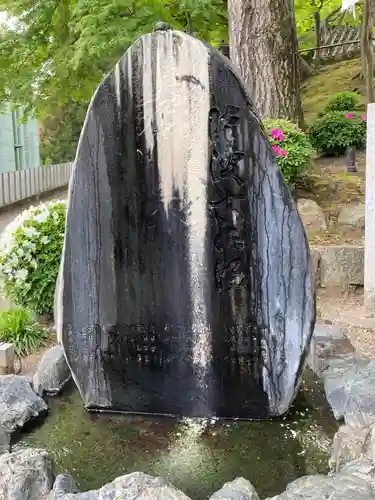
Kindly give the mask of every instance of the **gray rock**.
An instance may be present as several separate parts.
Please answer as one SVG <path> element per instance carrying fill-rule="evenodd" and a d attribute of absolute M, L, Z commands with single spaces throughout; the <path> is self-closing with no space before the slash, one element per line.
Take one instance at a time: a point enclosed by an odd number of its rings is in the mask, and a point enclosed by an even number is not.
<path fill-rule="evenodd" d="M 330 476 L 316 475 L 302 477 L 294 481 L 287 486 L 286 491 L 281 494 L 276 496 L 268 500 L 369 500 L 373 500 L 375 493 L 372 486 L 372 480 L 371 476 L 374 472 L 373 467 L 371 462 L 365 459 L 360 459 L 349 463 L 338 473 Z"/>
<path fill-rule="evenodd" d="M 372 426 L 371 433 L 369 449 L 369 453 L 372 460 L 372 463 L 375 464 L 375 426 Z"/>
<path fill-rule="evenodd" d="M 72 493 L 78 493 L 78 489 L 75 482 L 74 478 L 69 474 L 61 474 L 56 477 L 52 492 L 51 500 L 59 500 L 67 494 Z"/>
<path fill-rule="evenodd" d="M 323 231 L 327 230 L 327 225 L 325 217 L 322 209 L 314 200 L 301 198 L 297 202 L 297 208 L 300 216 L 302 220 L 304 226 L 307 232 L 316 232 Z"/>
<path fill-rule="evenodd" d="M 375 422 L 375 362 L 357 358 L 334 360 L 330 365 L 324 377 L 324 383 L 327 399 L 332 408 L 334 414 L 337 419 L 344 418 L 346 424 L 352 427 L 358 427 L 362 428 L 369 427 Z"/>
<path fill-rule="evenodd" d="M 328 367 L 324 374 L 324 387 L 327 400 L 331 407 L 335 418 L 339 420 L 344 418 L 346 412 L 347 404 L 353 382 L 361 371 L 369 362 L 368 360 L 364 360 L 353 356 L 346 358 L 331 359 Z"/>
<path fill-rule="evenodd" d="M 346 386 L 347 399 L 344 417 L 347 425 L 354 427 L 370 427 L 375 421 L 375 361 L 371 361 L 355 376 L 351 383 L 349 382 Z"/>
<path fill-rule="evenodd" d="M 225 483 L 223 487 L 218 491 L 211 496 L 209 500 L 259 500 L 259 497 L 255 489 L 249 481 L 241 477 L 240 477 L 230 482 Z"/>
<path fill-rule="evenodd" d="M 317 376 L 321 378 L 326 370 L 327 371 L 332 360 L 339 357 L 341 359 L 343 356 L 352 355 L 355 350 L 349 340 L 346 336 L 343 329 L 336 325 L 328 325 L 321 323 L 316 323 L 310 347 L 309 355 L 307 361 L 308 365 Z"/>
<path fill-rule="evenodd" d="M 5 500 L 40 500 L 50 492 L 54 481 L 54 466 L 53 461 L 45 450 L 29 448 L 0 456 L 0 499 Z"/>
<path fill-rule="evenodd" d="M 27 377 L 15 375 L 0 376 L 0 424 L 4 427 L 7 432 L 12 432 L 23 427 L 26 422 L 49 409 L 44 401 L 32 390 L 31 382 Z"/>
<path fill-rule="evenodd" d="M 316 289 L 320 287 L 320 261 L 321 259 L 319 250 L 315 248 L 311 248 L 311 251 L 310 251 L 313 274 L 315 281 L 315 287 Z"/>
<path fill-rule="evenodd" d="M 49 395 L 55 395 L 60 392 L 71 377 L 71 373 L 68 365 L 66 361 L 63 349 L 60 345 L 56 345 L 47 351 L 43 356 L 33 377 L 33 386 L 36 393 L 41 396 L 45 393 Z"/>
<path fill-rule="evenodd" d="M 10 435 L 1 424 L 0 427 L 0 455 L 1 455 L 10 451 Z"/>
<path fill-rule="evenodd" d="M 363 285 L 364 281 L 364 250 L 363 246 L 349 245 L 330 245 L 323 247 L 324 246 L 315 247 L 320 252 L 320 281 L 321 287 L 331 287 L 347 285 Z"/>
<path fill-rule="evenodd" d="M 72 494 L 68 494 L 58 498 L 58 500 L 149 500 L 191 500 L 185 494 L 178 490 L 164 479 L 159 477 L 153 477 L 141 472 L 135 472 L 116 479 L 111 483 L 104 486 L 101 489 L 84 493 Z"/>
<path fill-rule="evenodd" d="M 365 225 L 365 205 L 362 203 L 352 202 L 354 203 L 349 203 L 343 207 L 340 211 L 338 218 L 338 225 L 357 227 L 355 228 L 364 229 Z"/>
<path fill-rule="evenodd" d="M 371 428 L 356 428 L 354 429 L 344 424 L 336 433 L 334 437 L 331 456 L 329 462 L 330 467 L 334 472 L 338 472 L 348 463 L 354 460 L 364 457 L 368 458 L 370 460 L 372 459 L 371 448 Z"/>

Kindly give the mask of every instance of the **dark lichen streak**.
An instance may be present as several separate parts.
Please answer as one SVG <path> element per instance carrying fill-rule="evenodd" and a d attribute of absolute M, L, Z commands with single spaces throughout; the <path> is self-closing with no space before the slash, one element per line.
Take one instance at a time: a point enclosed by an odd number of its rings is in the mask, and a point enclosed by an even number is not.
<path fill-rule="evenodd" d="M 206 88 L 197 77 L 195 77 L 192 75 L 183 75 L 181 76 L 177 75 L 176 78 L 177 81 L 187 82 L 189 84 L 200 86 L 202 90 L 206 90 Z"/>

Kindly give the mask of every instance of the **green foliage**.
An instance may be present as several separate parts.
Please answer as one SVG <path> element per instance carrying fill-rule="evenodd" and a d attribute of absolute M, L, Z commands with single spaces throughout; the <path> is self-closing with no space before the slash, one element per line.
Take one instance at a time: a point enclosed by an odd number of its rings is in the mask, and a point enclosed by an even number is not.
<path fill-rule="evenodd" d="M 54 113 L 44 117 L 41 123 L 40 148 L 41 161 L 43 165 L 57 164 L 74 160 L 77 146 L 85 116 L 87 107 L 86 103 L 81 104 L 71 102 L 64 105 L 56 106 Z"/>
<path fill-rule="evenodd" d="M 23 212 L 12 222 L 7 226 L 0 239 L 0 276 L 2 291 L 4 295 L 17 305 L 24 307 L 40 315 L 52 312 L 53 308 L 54 294 L 64 237 L 66 212 L 66 201 L 52 201 L 35 207 L 31 207 Z"/>
<path fill-rule="evenodd" d="M 320 23 L 323 23 L 328 17 L 330 26 L 333 27 L 337 24 L 337 18 L 334 14 L 339 14 L 341 9 L 342 0 L 294 0 L 294 5 L 297 31 L 301 48 L 312 48 L 316 46 L 316 42 L 315 23 L 318 18 Z M 341 25 L 350 26 L 358 26 L 359 24 L 361 6 L 356 6 L 356 20 L 350 12 L 347 12 L 341 21 Z"/>
<path fill-rule="evenodd" d="M 268 135 L 269 141 L 277 157 L 277 162 L 287 183 L 292 187 L 300 175 L 303 174 L 309 165 L 313 151 L 310 141 L 306 134 L 294 124 L 286 120 L 278 119 L 280 120 L 265 120 L 264 124 Z"/>
<path fill-rule="evenodd" d="M 0 340 L 14 344 L 15 352 L 20 356 L 26 356 L 34 353 L 37 351 L 48 342 L 49 338 L 48 332 L 32 319 L 31 315 L 27 310 L 20 308 L 12 308 L 0 312 Z"/>
<path fill-rule="evenodd" d="M 361 106 L 361 97 L 358 93 L 349 91 L 344 91 L 337 94 L 330 99 L 324 111 L 326 113 L 334 111 L 353 111 L 357 109 Z"/>
<path fill-rule="evenodd" d="M 336 111 L 325 114 L 323 117 L 317 119 L 311 127 L 310 132 L 311 142 L 320 154 L 325 155 L 335 155 L 344 154 L 346 150 L 349 146 L 353 146 L 359 148 L 364 146 L 366 138 L 366 121 L 364 116 L 361 116 L 361 113 L 350 113 L 343 111 Z"/>
<path fill-rule="evenodd" d="M 110 70 L 125 51 L 140 35 L 152 31 L 156 22 L 162 20 L 168 23 L 175 29 L 186 31 L 189 23 L 193 27 L 194 35 L 214 45 L 227 40 L 227 10 L 224 0 L 45 0 L 38 2 L 31 0 L 0 0 L 0 11 L 6 11 L 10 17 L 17 17 L 16 30 L 3 26 L 0 32 L 0 102 L 12 97 L 13 102 L 25 106 L 26 111 L 36 110 L 38 116 L 54 112 L 56 106 L 70 102 L 87 103 L 96 87 L 105 74 Z"/>

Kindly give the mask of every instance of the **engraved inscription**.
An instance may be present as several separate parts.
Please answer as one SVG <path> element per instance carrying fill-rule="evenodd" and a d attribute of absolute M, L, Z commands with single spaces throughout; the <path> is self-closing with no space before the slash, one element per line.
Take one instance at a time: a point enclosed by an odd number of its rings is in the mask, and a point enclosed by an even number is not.
<path fill-rule="evenodd" d="M 214 270 L 216 288 L 220 292 L 226 289 L 240 289 L 246 287 L 249 281 L 246 261 L 243 224 L 244 220 L 240 204 L 247 196 L 247 182 L 240 175 L 239 162 L 247 155 L 239 149 L 238 138 L 239 108 L 228 105 L 224 114 L 217 108 L 211 108 L 210 113 L 210 132 L 212 147 L 210 170 L 211 180 L 214 187 L 214 197 L 209 202 L 209 207 L 214 218 L 217 231 L 213 244 L 216 255 Z"/>

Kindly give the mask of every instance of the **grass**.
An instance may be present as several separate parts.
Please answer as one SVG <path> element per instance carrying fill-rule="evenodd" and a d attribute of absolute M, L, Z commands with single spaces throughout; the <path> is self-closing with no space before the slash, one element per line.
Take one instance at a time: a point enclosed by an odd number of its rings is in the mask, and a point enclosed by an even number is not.
<path fill-rule="evenodd" d="M 328 231 L 315 234 L 309 233 L 308 236 L 311 243 L 325 244 L 356 243 L 360 242 L 363 237 L 363 231 L 341 227 L 336 223 L 340 210 L 345 204 L 353 202 L 364 202 L 365 178 L 365 156 L 363 151 L 357 151 L 357 162 L 358 174 L 346 173 L 346 160 L 344 156 L 334 157 L 316 158 L 308 171 L 297 183 L 294 194 L 295 198 L 305 198 L 312 199 L 323 209 L 328 225 Z M 353 91 L 359 93 L 362 97 L 362 105 L 364 110 L 364 81 L 360 78 L 361 68 L 360 58 L 338 62 L 325 67 L 318 73 L 311 77 L 302 84 L 302 97 L 306 123 L 311 123 L 324 109 L 330 99 L 338 93 L 344 91 Z"/>
<path fill-rule="evenodd" d="M 364 96 L 364 80 L 358 77 L 361 71 L 361 63 L 359 58 L 338 62 L 325 67 L 318 73 L 307 80 L 302 84 L 302 96 L 305 118 L 308 123 L 314 120 L 324 108 L 331 97 L 340 92 L 345 91 L 355 91 Z"/>
<path fill-rule="evenodd" d="M 8 342 L 14 344 L 16 354 L 20 356 L 26 356 L 34 353 L 49 342 L 49 334 L 47 330 L 43 328 L 36 322 L 32 318 L 29 312 L 21 308 L 12 308 L 0 312 L 0 341 Z"/>

